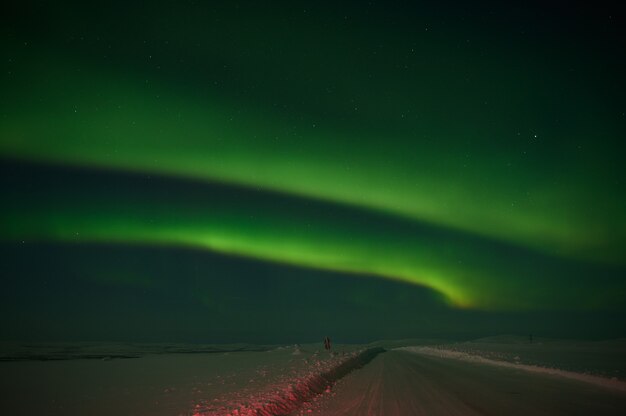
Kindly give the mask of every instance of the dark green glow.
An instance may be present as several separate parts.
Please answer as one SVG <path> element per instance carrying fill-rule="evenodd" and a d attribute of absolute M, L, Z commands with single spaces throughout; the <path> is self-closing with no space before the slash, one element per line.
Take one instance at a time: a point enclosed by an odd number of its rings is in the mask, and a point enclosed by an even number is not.
<path fill-rule="evenodd" d="M 3 209 L 4 237 L 12 240 L 149 244 L 185 246 L 316 269 L 377 276 L 421 285 L 436 290 L 453 306 L 500 310 L 616 307 L 624 303 L 621 295 L 624 285 L 617 270 L 554 259 L 536 252 L 497 243 L 487 239 L 356 209 L 227 186 L 192 184 L 155 177 L 149 179 L 139 176 L 47 169 L 23 179 L 19 171 L 6 170 L 5 175 L 13 179 L 5 194 L 12 203 Z M 21 189 L 29 188 L 29 198 L 20 197 Z M 59 182 L 64 185 L 50 193 Z"/>
<path fill-rule="evenodd" d="M 131 243 L 190 246 L 273 262 L 408 281 L 434 289 L 453 305 L 487 309 L 593 308 L 623 306 L 623 274 L 626 240 L 626 195 L 621 143 L 625 133 L 622 101 L 624 62 L 612 55 L 578 40 L 568 43 L 566 34 L 537 31 L 534 36 L 519 36 L 524 31 L 500 25 L 499 17 L 478 26 L 473 19 L 446 15 L 445 25 L 430 8 L 381 13 L 364 8 L 347 18 L 341 9 L 329 8 L 308 14 L 287 8 L 271 11 L 229 8 L 189 10 L 174 15 L 156 6 L 151 10 L 129 8 L 130 12 L 89 12 L 79 19 L 52 9 L 42 11 L 43 21 L 10 19 L 1 42 L 7 58 L 0 80 L 0 156 L 20 161 L 103 169 L 203 181 L 208 186 L 172 199 L 145 194 L 141 186 L 120 195 L 108 192 L 108 186 L 73 185 L 66 177 L 54 191 L 28 196 L 28 184 L 3 195 L 13 203 L 3 207 L 1 237 L 9 241 L 29 240 Z M 209 199 L 217 182 L 244 194 L 255 188 L 272 200 L 264 205 L 226 195 L 220 205 Z M 306 198 L 288 210 L 280 207 L 287 195 Z M 343 212 L 318 216 L 308 205 Z M 607 50 L 622 50 L 614 44 L 603 43 Z"/>
<path fill-rule="evenodd" d="M 618 248 L 626 243 L 626 224 L 622 182 L 611 180 L 619 162 L 616 156 L 624 118 L 597 108 L 590 111 L 584 103 L 595 102 L 611 87 L 595 77 L 594 68 L 578 63 L 587 84 L 566 76 L 545 49 L 519 58 L 481 42 L 482 59 L 475 48 L 451 48 L 452 33 L 415 33 L 412 38 L 400 38 L 390 30 L 380 57 L 361 52 L 373 61 L 370 68 L 363 69 L 359 59 L 341 57 L 343 47 L 330 45 L 336 35 L 357 50 L 375 40 L 360 37 L 359 25 L 354 34 L 330 33 L 323 47 L 327 58 L 301 56 L 301 48 L 307 48 L 308 29 L 292 34 L 297 40 L 281 46 L 281 58 L 263 55 L 252 45 L 276 43 L 284 35 L 279 28 L 265 33 L 258 40 L 247 32 L 237 34 L 231 49 L 208 37 L 184 53 L 212 66 L 213 53 L 219 50 L 221 63 L 243 73 L 241 90 L 225 96 L 214 84 L 228 81 L 228 73 L 198 73 L 191 86 L 169 79 L 187 67 L 179 65 L 165 72 L 169 52 L 146 46 L 141 58 L 126 58 L 142 69 L 131 71 L 87 54 L 77 43 L 72 57 L 59 59 L 43 40 L 33 44 L 9 44 L 15 62 L 11 77 L 6 75 L 0 124 L 0 153 L 13 157 L 86 165 L 95 165 L 237 183 L 367 207 L 522 244 L 554 254 L 615 262 L 624 260 Z M 279 96 L 299 93 L 312 109 L 286 100 L 271 104 L 243 92 L 262 81 Z M 228 18 L 211 31 L 230 33 Z M 340 85 L 334 77 L 338 67 L 347 78 Z M 400 62 L 400 68 L 383 66 L 385 58 Z M 96 42 L 94 47 L 106 54 L 105 45 Z M 295 79 L 279 83 L 285 72 Z M 162 43 L 154 32 L 149 44 Z M 183 26 L 179 36 L 190 36 Z M 244 45 L 247 56 L 235 47 Z"/>

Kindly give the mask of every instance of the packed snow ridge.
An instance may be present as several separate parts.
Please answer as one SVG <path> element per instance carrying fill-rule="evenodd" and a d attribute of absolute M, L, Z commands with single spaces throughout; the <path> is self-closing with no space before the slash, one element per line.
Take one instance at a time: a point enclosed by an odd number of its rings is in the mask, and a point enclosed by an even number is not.
<path fill-rule="evenodd" d="M 535 365 L 524 364 L 517 362 L 513 362 L 496 360 L 477 354 L 472 354 L 442 347 L 412 346 L 414 347 L 402 347 L 397 349 L 442 358 L 453 359 L 476 363 L 516 369 L 536 373 L 540 373 L 548 375 L 562 377 L 596 385 L 605 388 L 626 392 L 626 382 L 614 378 L 608 378 L 590 374 L 586 374 Z"/>
<path fill-rule="evenodd" d="M 371 361 L 377 355 L 385 351 L 383 348 L 372 348 L 352 352 L 342 355 L 332 355 L 327 359 L 314 359 L 307 370 L 293 377 L 246 398 L 234 398 L 230 403 L 215 405 L 208 403 L 196 405 L 192 412 L 192 416 L 270 416 L 289 415 L 317 396 L 329 392 L 335 382 L 355 369 L 359 368 Z"/>

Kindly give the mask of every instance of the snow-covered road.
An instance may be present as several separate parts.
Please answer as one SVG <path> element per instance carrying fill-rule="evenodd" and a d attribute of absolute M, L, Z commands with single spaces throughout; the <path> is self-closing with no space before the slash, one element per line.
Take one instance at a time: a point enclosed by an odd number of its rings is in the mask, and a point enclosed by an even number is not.
<path fill-rule="evenodd" d="M 325 394 L 298 414 L 333 416 L 338 415 L 356 415 L 361 416 L 378 415 L 391 416 L 426 415 L 430 416 L 445 415 L 471 416 L 476 415 L 510 416 L 523 415 L 626 415 L 626 393 L 552 375 L 531 373 L 521 370 L 435 357 L 405 351 L 393 350 L 381 354 L 366 366 L 348 375 L 337 383 L 330 394 Z"/>

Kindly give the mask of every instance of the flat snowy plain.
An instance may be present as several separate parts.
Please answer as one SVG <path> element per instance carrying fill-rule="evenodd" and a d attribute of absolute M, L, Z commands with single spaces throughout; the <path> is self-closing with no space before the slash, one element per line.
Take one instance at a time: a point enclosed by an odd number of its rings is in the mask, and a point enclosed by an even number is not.
<path fill-rule="evenodd" d="M 327 354 L 320 345 L 282 346 L 187 346 L 141 345 L 5 346 L 0 356 L 0 414 L 15 415 L 181 415 L 330 415 L 621 415 L 626 414 L 626 345 L 624 340 L 596 342 L 529 339 L 521 337 L 493 337 L 462 343 L 445 343 L 425 340 L 383 341 L 365 345 L 336 346 L 334 355 Z M 355 357 L 380 346 L 387 350 L 355 364 Z M 347 364 L 355 368 L 346 375 L 336 380 L 329 376 Z M 278 405 L 281 400 L 291 403 L 300 400 L 296 409 Z"/>

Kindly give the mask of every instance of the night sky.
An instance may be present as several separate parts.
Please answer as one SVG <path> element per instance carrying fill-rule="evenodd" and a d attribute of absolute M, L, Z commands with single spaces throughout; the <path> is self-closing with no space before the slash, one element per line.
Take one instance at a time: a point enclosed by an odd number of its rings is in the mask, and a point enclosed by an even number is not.
<path fill-rule="evenodd" d="M 625 12 L 600 2 L 578 7 L 570 3 L 494 2 L 157 2 L 114 2 L 24 4 L 1 9 L 0 136 L 0 279 L 0 339 L 45 341 L 306 342 L 330 336 L 345 343 L 408 337 L 469 337 L 509 333 L 601 338 L 626 337 L 626 57 Z"/>

